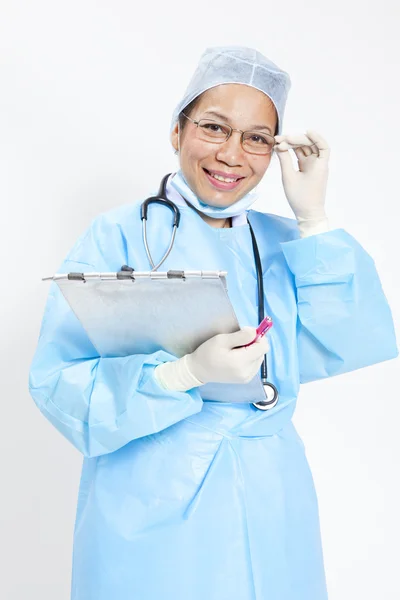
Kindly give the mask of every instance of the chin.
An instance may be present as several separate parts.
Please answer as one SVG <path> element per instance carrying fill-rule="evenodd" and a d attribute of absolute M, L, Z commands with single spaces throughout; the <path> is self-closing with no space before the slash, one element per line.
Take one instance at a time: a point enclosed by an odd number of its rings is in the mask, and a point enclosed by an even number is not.
<path fill-rule="evenodd" d="M 237 202 L 240 198 L 237 199 L 223 202 L 219 201 L 221 202 L 216 201 L 211 198 L 202 198 L 202 201 L 206 203 L 210 206 L 217 208 L 226 208 Z"/>

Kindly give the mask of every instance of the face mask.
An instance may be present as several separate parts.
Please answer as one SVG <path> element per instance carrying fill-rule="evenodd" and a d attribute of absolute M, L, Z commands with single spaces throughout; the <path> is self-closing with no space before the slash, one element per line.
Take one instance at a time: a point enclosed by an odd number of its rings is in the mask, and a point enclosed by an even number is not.
<path fill-rule="evenodd" d="M 254 203 L 257 198 L 257 194 L 255 189 L 252 190 L 241 199 L 230 206 L 226 207 L 217 207 L 211 206 L 201 201 L 190 188 L 183 176 L 182 170 L 179 170 L 170 181 L 171 185 L 178 191 L 185 200 L 195 208 L 204 214 L 212 218 L 228 218 L 239 215 L 249 208 Z"/>

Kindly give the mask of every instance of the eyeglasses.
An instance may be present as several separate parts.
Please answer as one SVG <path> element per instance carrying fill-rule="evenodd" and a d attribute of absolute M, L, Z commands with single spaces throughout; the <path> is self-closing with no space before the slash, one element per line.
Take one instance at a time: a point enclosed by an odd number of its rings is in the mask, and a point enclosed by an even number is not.
<path fill-rule="evenodd" d="M 266 155 L 272 152 L 272 150 L 276 143 L 275 138 L 271 135 L 254 131 L 243 131 L 233 128 L 227 124 L 217 122 L 210 119 L 201 119 L 198 121 L 188 117 L 183 111 L 181 114 L 196 125 L 196 134 L 198 138 L 208 142 L 220 144 L 228 140 L 234 131 L 241 133 L 241 145 L 246 152 L 259 155 Z"/>

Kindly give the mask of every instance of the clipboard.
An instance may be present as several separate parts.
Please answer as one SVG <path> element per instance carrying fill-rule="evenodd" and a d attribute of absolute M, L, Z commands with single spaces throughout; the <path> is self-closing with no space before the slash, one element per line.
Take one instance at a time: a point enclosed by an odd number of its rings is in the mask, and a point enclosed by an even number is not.
<path fill-rule="evenodd" d="M 127 356 L 133 354 L 149 354 L 163 349 L 179 358 L 193 351 L 206 340 L 220 333 L 233 333 L 241 328 L 228 295 L 226 277 L 227 271 L 178 271 L 170 270 L 166 272 L 151 271 L 141 272 L 123 265 L 121 271 L 114 273 L 77 273 L 57 274 L 43 280 L 54 280 L 101 357 Z M 250 403 L 264 401 L 265 395 L 259 373 L 247 384 L 235 384 L 208 383 L 198 387 L 203 400 L 234 403 Z"/>

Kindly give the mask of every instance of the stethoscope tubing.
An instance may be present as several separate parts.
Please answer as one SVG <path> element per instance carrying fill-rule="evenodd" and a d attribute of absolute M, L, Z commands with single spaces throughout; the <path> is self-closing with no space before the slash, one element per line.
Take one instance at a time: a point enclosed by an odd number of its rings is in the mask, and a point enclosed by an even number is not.
<path fill-rule="evenodd" d="M 152 267 L 151 272 L 155 271 L 161 266 L 171 253 L 175 241 L 176 233 L 180 223 L 181 214 L 178 207 L 171 201 L 167 197 L 166 188 L 168 179 L 171 174 L 167 174 L 162 179 L 157 196 L 150 197 L 143 202 L 141 206 L 141 214 L 143 237 L 143 241 L 148 259 Z M 148 206 L 153 203 L 158 203 L 166 206 L 174 213 L 174 218 L 170 243 L 167 250 L 161 260 L 156 264 L 152 258 L 147 239 L 147 230 Z M 263 320 L 265 315 L 264 298 L 264 289 L 262 265 L 255 235 L 252 227 L 248 219 L 247 220 L 251 235 L 256 269 L 258 297 L 258 312 L 259 324 Z M 253 403 L 255 407 L 261 410 L 267 410 L 272 408 L 277 404 L 279 396 L 277 388 L 268 379 L 267 355 L 264 355 L 264 359 L 261 367 L 261 380 L 267 400 L 261 402 Z"/>

